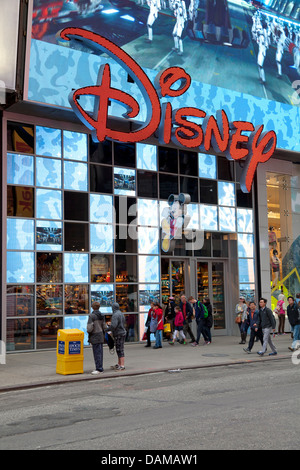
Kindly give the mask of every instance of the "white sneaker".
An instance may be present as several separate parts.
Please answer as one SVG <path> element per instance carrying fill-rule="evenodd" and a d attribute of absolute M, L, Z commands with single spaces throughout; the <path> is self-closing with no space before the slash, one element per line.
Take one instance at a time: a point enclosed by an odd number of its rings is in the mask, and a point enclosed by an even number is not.
<path fill-rule="evenodd" d="M 102 371 L 95 370 L 90 374 L 95 375 L 97 375 L 105 373 Z"/>

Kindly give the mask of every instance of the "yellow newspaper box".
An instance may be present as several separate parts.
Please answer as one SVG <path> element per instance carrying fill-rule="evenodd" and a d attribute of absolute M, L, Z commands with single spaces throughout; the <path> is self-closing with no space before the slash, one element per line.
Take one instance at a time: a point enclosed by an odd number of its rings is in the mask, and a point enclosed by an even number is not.
<path fill-rule="evenodd" d="M 56 374 L 66 375 L 77 374 L 83 373 L 83 348 L 84 332 L 78 329 L 59 329 L 57 335 L 57 359 Z"/>

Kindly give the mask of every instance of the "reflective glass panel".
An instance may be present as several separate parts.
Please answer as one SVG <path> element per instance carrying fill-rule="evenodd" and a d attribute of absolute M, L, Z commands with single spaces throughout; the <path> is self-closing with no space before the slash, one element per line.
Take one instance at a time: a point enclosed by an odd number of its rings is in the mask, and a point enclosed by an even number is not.
<path fill-rule="evenodd" d="M 254 238 L 252 234 L 238 234 L 238 257 L 245 258 L 254 258 Z"/>
<path fill-rule="evenodd" d="M 114 270 L 113 266 L 114 264 L 113 255 L 95 254 L 91 254 L 91 282 L 95 283 L 108 282 L 112 282 L 114 279 Z"/>
<path fill-rule="evenodd" d="M 255 284 L 240 284 L 240 296 L 241 296 L 245 297 L 246 301 L 249 301 L 254 300 L 255 302 Z"/>
<path fill-rule="evenodd" d="M 83 191 L 87 191 L 88 187 L 87 174 L 87 164 L 78 162 L 64 161 L 64 189 Z"/>
<path fill-rule="evenodd" d="M 224 207 L 219 207 L 219 230 L 223 231 L 234 232 L 236 231 L 236 217 L 235 210 L 234 208 Z"/>
<path fill-rule="evenodd" d="M 7 186 L 7 216 L 12 216 L 32 218 L 34 217 L 34 189 L 29 187 L 19 186 Z"/>
<path fill-rule="evenodd" d="M 15 218 L 13 219 L 7 218 L 7 250 L 34 250 L 34 221 L 26 219 L 19 219 Z"/>
<path fill-rule="evenodd" d="M 43 219 L 62 219 L 62 195 L 61 191 L 54 190 L 48 189 L 36 189 L 36 217 Z"/>
<path fill-rule="evenodd" d="M 199 177 L 203 178 L 212 179 L 217 179 L 217 175 L 216 156 L 212 155 L 198 154 L 199 173 Z"/>
<path fill-rule="evenodd" d="M 125 314 L 125 327 L 126 331 L 125 342 L 135 342 L 139 341 L 138 328 L 138 315 L 134 314 Z"/>
<path fill-rule="evenodd" d="M 44 285 L 38 285 L 36 292 L 36 306 L 37 304 L 36 311 L 37 315 L 63 315 L 63 305 L 62 286 L 53 284 L 46 284 Z"/>
<path fill-rule="evenodd" d="M 218 230 L 218 210 L 217 206 L 203 205 L 202 203 L 200 206 L 200 221 L 201 229 L 206 230 Z"/>
<path fill-rule="evenodd" d="M 160 270 L 159 261 L 159 257 L 157 256 L 145 256 L 141 255 L 138 257 L 139 269 L 139 282 L 143 282 L 146 283 L 151 282 L 159 282 Z"/>
<path fill-rule="evenodd" d="M 61 161 L 59 160 L 40 157 L 36 157 L 36 185 L 39 186 L 54 188 L 61 188 L 61 172 L 62 174 L 61 165 Z"/>
<path fill-rule="evenodd" d="M 90 224 L 90 251 L 95 252 L 112 253 L 114 244 L 113 243 L 113 225 L 95 224 Z"/>
<path fill-rule="evenodd" d="M 34 157 L 26 155 L 13 154 L 7 153 L 7 184 L 15 184 L 34 185 Z"/>
<path fill-rule="evenodd" d="M 253 210 L 249 209 L 244 209 L 238 208 L 237 211 L 237 232 L 241 232 L 252 233 L 253 231 Z"/>
<path fill-rule="evenodd" d="M 89 255 L 84 253 L 64 253 L 64 281 L 72 283 L 73 282 L 78 283 L 82 283 L 89 282 L 88 268 L 89 260 L 88 261 Z"/>
<path fill-rule="evenodd" d="M 188 224 L 185 226 L 189 229 L 198 229 L 200 228 L 199 217 L 199 205 L 197 204 L 189 204 L 186 206 L 187 210 L 187 214 L 190 218 L 190 220 Z"/>
<path fill-rule="evenodd" d="M 61 158 L 61 129 L 55 129 L 46 127 L 36 126 L 36 154 L 38 155 L 51 156 Z"/>
<path fill-rule="evenodd" d="M 136 282 L 137 280 L 137 256 L 123 255 L 116 255 L 116 282 Z"/>
<path fill-rule="evenodd" d="M 35 300 L 34 291 L 34 286 L 21 286 L 7 286 L 7 295 L 6 299 L 7 313 L 7 317 L 26 316 L 34 316 L 34 298 Z"/>
<path fill-rule="evenodd" d="M 100 303 L 100 309 L 102 313 L 111 313 L 112 311 L 112 304 L 114 301 L 114 289 L 113 284 L 92 284 L 91 287 L 91 304 L 95 301 L 101 302 Z"/>
<path fill-rule="evenodd" d="M 7 283 L 33 283 L 35 278 L 35 270 L 34 252 L 7 252 Z"/>
<path fill-rule="evenodd" d="M 138 251 L 139 253 L 148 254 L 159 254 L 159 231 L 157 228 L 143 227 L 138 227 Z"/>
<path fill-rule="evenodd" d="M 114 194 L 120 195 L 135 196 L 136 184 L 135 170 L 133 170 L 122 168 L 118 168 L 114 167 Z"/>
<path fill-rule="evenodd" d="M 219 205 L 230 206 L 235 206 L 236 202 L 235 193 L 235 184 L 226 182 L 219 181 L 218 184 L 218 203 Z"/>
<path fill-rule="evenodd" d="M 88 285 L 65 285 L 65 293 L 64 291 L 65 299 L 65 315 L 80 314 L 88 314 L 89 297 L 88 296 Z"/>
<path fill-rule="evenodd" d="M 36 224 L 36 246 L 39 251 L 62 251 L 62 222 L 42 221 L 38 221 L 37 219 Z"/>
<path fill-rule="evenodd" d="M 137 168 L 142 170 L 146 170 L 157 171 L 157 147 L 153 145 L 150 145 L 141 143 L 137 143 L 136 146 Z"/>
<path fill-rule="evenodd" d="M 63 140 L 64 154 L 64 158 L 67 159 L 82 161 L 87 161 L 87 135 L 82 133 L 75 132 L 69 131 L 63 131 Z"/>
<path fill-rule="evenodd" d="M 159 225 L 158 214 L 158 202 L 157 200 L 145 199 L 138 199 L 138 225 L 150 226 L 154 227 Z"/>
<path fill-rule="evenodd" d="M 112 196 L 108 196 L 99 194 L 90 194 L 90 222 L 97 222 L 102 223 L 109 224 L 113 223 L 113 200 Z"/>

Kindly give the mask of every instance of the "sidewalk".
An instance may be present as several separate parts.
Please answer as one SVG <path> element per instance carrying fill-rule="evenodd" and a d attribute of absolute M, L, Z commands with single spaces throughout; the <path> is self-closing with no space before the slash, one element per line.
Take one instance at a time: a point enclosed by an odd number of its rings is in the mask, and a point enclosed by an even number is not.
<path fill-rule="evenodd" d="M 6 391 L 88 380 L 101 380 L 106 378 L 117 377 L 121 375 L 134 375 L 188 369 L 210 367 L 266 361 L 291 360 L 291 353 L 288 349 L 292 342 L 289 334 L 281 336 L 276 336 L 274 342 L 278 352 L 277 356 L 269 357 L 267 352 L 265 356 L 259 357 L 256 352 L 260 350 L 260 343 L 255 343 L 251 354 L 247 354 L 242 349 L 248 345 L 239 345 L 240 338 L 236 336 L 213 337 L 211 345 L 204 345 L 202 339 L 200 346 L 193 347 L 189 344 L 185 345 L 176 344 L 172 347 L 167 342 L 163 342 L 163 348 L 155 350 L 151 348 L 145 348 L 143 344 L 125 344 L 125 372 L 115 372 L 109 367 L 117 363 L 117 356 L 110 353 L 106 345 L 104 349 L 104 374 L 97 376 L 92 376 L 90 371 L 95 370 L 91 346 L 84 349 L 84 374 L 62 376 L 56 373 L 56 351 L 27 352 L 10 354 L 6 355 L 6 365 L 0 365 L 0 393 Z"/>

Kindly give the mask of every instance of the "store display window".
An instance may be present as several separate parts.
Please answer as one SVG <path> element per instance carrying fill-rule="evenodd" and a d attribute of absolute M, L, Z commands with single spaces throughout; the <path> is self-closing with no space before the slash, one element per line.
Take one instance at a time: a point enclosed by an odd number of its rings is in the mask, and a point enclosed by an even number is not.
<path fill-rule="evenodd" d="M 38 316 L 53 315 L 63 315 L 63 289 L 62 285 L 52 284 L 44 284 L 42 285 L 38 285 L 36 289 L 36 313 Z"/>
<path fill-rule="evenodd" d="M 36 248 L 40 251 L 62 251 L 62 222 L 50 221 L 42 221 L 36 220 Z"/>
<path fill-rule="evenodd" d="M 34 252 L 16 251 L 7 251 L 7 270 L 6 275 L 7 283 L 20 283 L 24 284 L 29 283 L 33 283 L 35 279 L 35 262 L 34 258 L 35 256 Z"/>
<path fill-rule="evenodd" d="M 26 317 L 34 315 L 34 303 L 35 299 L 34 290 L 34 286 L 30 285 L 9 285 L 6 290 L 7 294 L 6 300 L 7 312 L 7 317 Z"/>
<path fill-rule="evenodd" d="M 43 156 L 50 156 L 58 158 L 61 158 L 62 154 L 62 149 L 61 130 L 47 127 L 36 126 L 36 154 Z"/>
<path fill-rule="evenodd" d="M 138 293 L 137 295 L 138 288 L 136 284 L 117 284 L 116 287 L 116 301 L 119 305 L 120 306 L 120 310 L 124 312 L 133 312 L 137 311 L 137 301 Z"/>
<path fill-rule="evenodd" d="M 64 161 L 64 189 L 69 190 L 84 191 L 88 191 L 88 177 L 87 173 L 88 169 L 87 164 L 83 163 L 68 161 Z"/>
<path fill-rule="evenodd" d="M 7 319 L 6 340 L 6 345 L 7 351 L 21 351 L 32 350 L 34 347 L 34 320 L 29 318 L 17 318 L 13 319 Z"/>
<path fill-rule="evenodd" d="M 7 218 L 7 250 L 34 250 L 34 220 L 11 218 Z"/>
<path fill-rule="evenodd" d="M 37 349 L 48 349 L 52 348 L 52 349 L 56 348 L 57 340 L 57 334 L 58 330 L 63 328 L 63 319 L 58 317 L 54 317 L 50 316 L 52 317 L 42 318 L 43 317 L 36 319 L 37 323 L 36 344 Z"/>
<path fill-rule="evenodd" d="M 15 154 L 7 153 L 7 184 L 26 185 L 34 185 L 34 157 L 27 155 Z"/>
<path fill-rule="evenodd" d="M 40 157 L 36 157 L 36 186 L 46 187 L 60 189 L 62 185 L 61 177 L 62 173 L 61 166 L 61 160 Z"/>
<path fill-rule="evenodd" d="M 88 157 L 87 156 L 87 134 L 75 132 L 68 131 L 64 130 L 63 133 L 63 155 L 65 159 L 69 159 L 73 160 L 82 161 L 82 162 L 87 161 Z"/>
<path fill-rule="evenodd" d="M 116 271 L 116 282 L 137 282 L 137 256 L 125 255 L 115 255 Z"/>
<path fill-rule="evenodd" d="M 47 189 L 39 189 L 39 187 L 36 191 L 36 217 L 42 219 L 62 219 L 62 192 L 57 190 Z"/>
<path fill-rule="evenodd" d="M 150 308 L 151 304 L 151 302 L 158 301 L 160 296 L 160 285 L 158 284 L 140 284 L 139 287 L 139 311 L 142 312 L 148 312 Z"/>
<path fill-rule="evenodd" d="M 114 262 L 113 255 L 95 254 L 91 254 L 91 283 L 111 283 L 114 279 Z"/>
<path fill-rule="evenodd" d="M 82 314 L 88 314 L 89 310 L 89 294 L 88 285 L 70 284 L 66 284 L 64 287 L 64 311 L 65 315 Z"/>

